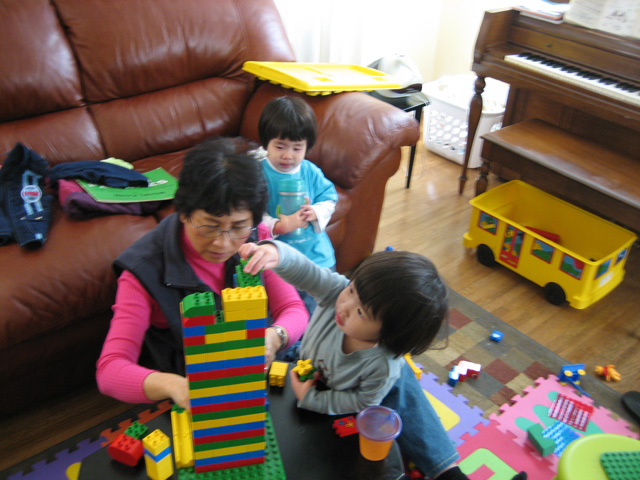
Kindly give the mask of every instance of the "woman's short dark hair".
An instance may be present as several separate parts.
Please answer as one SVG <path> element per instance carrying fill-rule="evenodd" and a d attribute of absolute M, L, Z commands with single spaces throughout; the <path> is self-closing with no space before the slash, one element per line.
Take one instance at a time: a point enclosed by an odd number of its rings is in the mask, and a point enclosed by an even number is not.
<path fill-rule="evenodd" d="M 264 108 L 260 117 L 258 126 L 260 142 L 265 149 L 269 142 L 275 138 L 288 139 L 295 142 L 305 140 L 307 141 L 307 151 L 312 148 L 316 141 L 317 129 L 316 117 L 314 111 L 305 101 L 298 97 L 292 96 L 283 96 L 271 100 Z"/>
<path fill-rule="evenodd" d="M 430 346 L 437 336 L 448 313 L 448 290 L 432 262 L 423 256 L 415 253 L 403 251 L 387 251 L 376 253 L 364 260 L 353 273 L 351 277 L 363 307 L 373 316 L 382 321 L 380 343 L 398 356 L 408 353 L 415 355 L 422 353 Z"/>
<path fill-rule="evenodd" d="M 251 210 L 254 226 L 259 223 L 265 210 L 268 197 L 268 191 L 262 168 L 257 160 L 247 152 L 257 146 L 242 138 L 213 138 L 205 141 L 195 146 L 186 153 L 182 170 L 179 176 L 178 188 L 173 202 L 177 212 L 188 217 L 196 210 L 201 209 L 214 216 L 229 215 L 232 210 Z"/>

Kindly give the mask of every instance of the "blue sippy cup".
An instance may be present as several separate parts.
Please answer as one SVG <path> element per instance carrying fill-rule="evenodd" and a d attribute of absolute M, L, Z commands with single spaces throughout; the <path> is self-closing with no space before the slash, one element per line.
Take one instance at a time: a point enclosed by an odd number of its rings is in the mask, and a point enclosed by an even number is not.
<path fill-rule="evenodd" d="M 278 188 L 280 199 L 280 212 L 284 215 L 291 215 L 300 209 L 300 207 L 306 203 L 305 196 L 306 195 L 304 181 L 297 179 L 284 179 L 279 181 Z M 303 230 L 301 227 L 287 234 L 293 236 L 297 236 L 302 234 Z"/>

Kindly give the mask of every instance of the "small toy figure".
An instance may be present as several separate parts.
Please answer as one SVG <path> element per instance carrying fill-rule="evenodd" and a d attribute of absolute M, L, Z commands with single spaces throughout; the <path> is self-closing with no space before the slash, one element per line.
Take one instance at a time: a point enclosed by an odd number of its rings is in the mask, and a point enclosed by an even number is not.
<path fill-rule="evenodd" d="M 571 365 L 563 365 L 558 375 L 559 382 L 563 385 L 569 383 L 581 393 L 586 396 L 590 396 L 579 386 L 581 377 L 586 375 L 585 364 L 573 364 Z"/>
<path fill-rule="evenodd" d="M 595 373 L 599 375 L 604 377 L 606 381 L 620 381 L 621 377 L 620 373 L 615 370 L 615 365 L 610 364 L 603 367 L 601 366 L 595 366 Z"/>

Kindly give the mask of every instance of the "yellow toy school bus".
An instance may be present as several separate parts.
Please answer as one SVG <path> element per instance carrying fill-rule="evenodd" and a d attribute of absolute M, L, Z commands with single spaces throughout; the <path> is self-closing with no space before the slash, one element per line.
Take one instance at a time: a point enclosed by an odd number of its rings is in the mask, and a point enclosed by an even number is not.
<path fill-rule="evenodd" d="M 476 248 L 478 260 L 485 265 L 501 264 L 543 287 L 545 297 L 551 304 L 560 305 L 567 300 L 572 307 L 579 309 L 586 308 L 613 290 L 624 278 L 624 266 L 631 246 L 637 238 L 634 233 L 555 197 L 521 181 L 516 180 L 498 186 L 474 198 L 470 202 L 473 208 L 468 232 L 464 236 L 463 244 L 468 248 Z"/>

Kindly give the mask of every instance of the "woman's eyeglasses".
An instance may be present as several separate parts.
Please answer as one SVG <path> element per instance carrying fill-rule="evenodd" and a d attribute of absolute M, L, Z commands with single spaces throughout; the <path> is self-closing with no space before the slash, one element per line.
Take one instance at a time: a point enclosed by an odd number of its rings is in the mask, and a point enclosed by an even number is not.
<path fill-rule="evenodd" d="M 194 224 L 192 219 L 190 219 L 191 224 L 196 230 L 199 235 L 205 238 L 216 238 L 225 233 L 232 239 L 241 240 L 247 239 L 256 228 L 247 226 L 235 227 L 228 230 L 222 230 L 219 226 L 209 225 L 202 225 L 198 226 Z"/>

